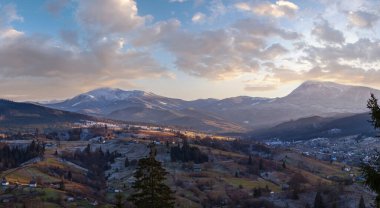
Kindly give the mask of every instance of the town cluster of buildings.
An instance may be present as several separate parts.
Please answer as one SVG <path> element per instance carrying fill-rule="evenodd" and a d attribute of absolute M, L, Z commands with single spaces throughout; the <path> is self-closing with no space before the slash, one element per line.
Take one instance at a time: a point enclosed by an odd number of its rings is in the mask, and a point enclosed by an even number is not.
<path fill-rule="evenodd" d="M 333 162 L 336 161 L 352 166 L 357 166 L 364 162 L 367 162 L 376 154 L 377 150 L 380 150 L 380 139 L 373 137 L 347 136 L 348 137 L 336 138 L 317 138 L 309 140 L 304 140 L 296 141 L 288 142 L 290 141 L 284 142 L 279 140 L 275 140 L 267 141 L 267 145 L 274 146 L 279 146 L 292 149 L 302 153 L 305 155 L 313 157 L 321 160 Z"/>

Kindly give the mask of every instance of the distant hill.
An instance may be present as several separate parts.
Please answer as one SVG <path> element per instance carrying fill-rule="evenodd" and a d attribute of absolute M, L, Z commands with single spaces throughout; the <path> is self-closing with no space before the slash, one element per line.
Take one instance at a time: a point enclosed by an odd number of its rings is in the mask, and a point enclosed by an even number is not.
<path fill-rule="evenodd" d="M 234 132 L 272 127 L 285 122 L 302 118 L 318 116 L 323 117 L 332 117 L 344 114 L 356 114 L 366 112 L 366 102 L 372 92 L 380 98 L 380 90 L 366 87 L 345 85 L 329 82 L 306 81 L 286 96 L 279 98 L 267 98 L 243 96 L 221 99 L 202 99 L 189 101 L 161 96 L 153 93 L 135 90 L 131 91 L 109 88 L 102 88 L 87 92 L 61 102 L 43 105 L 56 109 L 121 120 L 128 121 L 148 122 L 160 124 L 175 124 L 179 126 L 205 131 Z"/>
<path fill-rule="evenodd" d="M 359 114 L 341 117 L 335 117 L 325 118 L 317 116 L 305 118 L 300 119 L 283 123 L 275 126 L 271 128 L 262 129 L 254 131 L 248 134 L 249 137 L 260 140 L 265 139 L 271 139 L 276 138 L 284 140 L 305 140 L 320 137 L 327 137 L 329 138 L 347 136 L 351 135 L 368 136 L 375 136 L 376 132 L 372 126 L 369 121 L 370 119 L 369 113 L 363 113 Z"/>
<path fill-rule="evenodd" d="M 70 123 L 77 122 L 81 120 L 98 120 L 90 116 L 69 112 L 58 110 L 52 109 L 45 107 L 33 104 L 27 103 L 22 103 L 5 100 L 0 99 L 0 126 L 3 127 L 24 126 L 31 125 L 53 125 L 61 123 Z"/>
<path fill-rule="evenodd" d="M 134 122 L 141 122 L 158 124 L 163 125 L 171 125 L 195 129 L 205 131 L 246 131 L 243 127 L 206 112 L 194 110 L 193 106 L 202 106 L 215 101 L 212 99 L 201 100 L 189 102 L 178 99 L 168 98 L 153 94 L 141 91 L 124 91 L 119 89 L 105 88 L 101 88 L 77 96 L 71 99 L 58 103 L 45 105 L 45 106 L 58 109 L 65 110 L 113 119 Z"/>

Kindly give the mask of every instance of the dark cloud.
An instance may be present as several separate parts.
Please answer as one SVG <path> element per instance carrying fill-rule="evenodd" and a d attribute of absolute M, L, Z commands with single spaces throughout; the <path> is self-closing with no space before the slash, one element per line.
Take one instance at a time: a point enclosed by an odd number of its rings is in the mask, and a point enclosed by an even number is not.
<path fill-rule="evenodd" d="M 70 0 L 47 0 L 45 4 L 45 9 L 50 13 L 54 15 L 56 15 L 60 14 L 63 9 L 70 3 Z"/>
<path fill-rule="evenodd" d="M 329 23 L 325 20 L 323 20 L 319 23 L 316 23 L 314 27 L 311 32 L 317 39 L 318 41 L 330 44 L 341 44 L 345 42 L 345 39 L 343 33 L 340 31 L 331 27 Z"/>

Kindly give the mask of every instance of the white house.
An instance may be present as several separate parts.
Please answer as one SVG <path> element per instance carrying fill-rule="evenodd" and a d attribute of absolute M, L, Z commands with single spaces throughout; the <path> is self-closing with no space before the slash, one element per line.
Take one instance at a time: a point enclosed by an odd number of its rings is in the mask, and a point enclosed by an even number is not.
<path fill-rule="evenodd" d="M 31 180 L 29 184 L 29 187 L 34 188 L 38 187 L 37 186 L 37 182 L 35 180 Z"/>
<path fill-rule="evenodd" d="M 4 186 L 9 186 L 9 182 L 5 179 L 7 178 L 3 178 L 1 182 L 1 185 Z"/>

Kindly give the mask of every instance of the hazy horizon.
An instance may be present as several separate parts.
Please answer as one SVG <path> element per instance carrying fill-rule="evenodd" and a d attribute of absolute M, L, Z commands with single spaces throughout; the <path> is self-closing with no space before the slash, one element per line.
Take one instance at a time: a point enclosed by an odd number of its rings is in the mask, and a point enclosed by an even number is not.
<path fill-rule="evenodd" d="M 62 101 L 73 98 L 74 97 L 81 94 L 88 93 L 88 92 L 104 88 L 105 89 L 107 88 L 115 90 L 117 89 L 125 91 L 142 91 L 165 97 L 172 98 L 181 99 L 187 101 L 191 101 L 203 99 L 216 99 L 220 100 L 229 98 L 245 96 L 252 97 L 273 98 L 279 98 L 284 97 L 288 95 L 303 84 L 303 83 L 308 82 L 318 82 L 325 83 L 323 82 L 328 82 L 330 81 L 325 81 L 306 80 L 306 81 L 301 83 L 293 88 L 292 88 L 287 92 L 281 95 L 273 97 L 267 96 L 259 96 L 244 94 L 232 96 L 228 97 L 229 96 L 223 97 L 207 97 L 207 95 L 204 96 L 206 97 L 201 97 L 190 99 L 189 99 L 178 97 L 157 93 L 151 90 L 133 89 L 126 89 L 115 87 L 100 87 L 92 89 L 88 91 L 77 92 L 72 95 L 72 96 L 53 99 L 26 100 L 15 100 L 13 101 L 26 102 L 42 102 L 40 103 L 47 102 Z M 342 85 L 355 86 L 361 87 L 362 85 L 347 84 L 343 84 L 335 82 L 331 82 L 333 83 Z M 378 88 L 374 87 L 372 88 L 375 89 L 379 90 Z M 10 99 L 8 100 L 12 100 L 14 99 Z"/>

